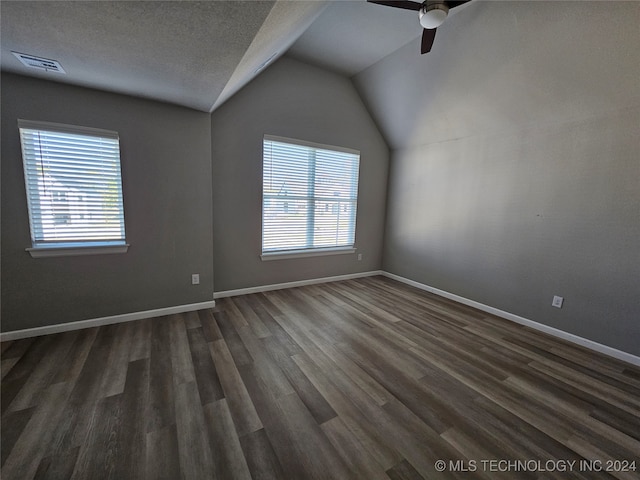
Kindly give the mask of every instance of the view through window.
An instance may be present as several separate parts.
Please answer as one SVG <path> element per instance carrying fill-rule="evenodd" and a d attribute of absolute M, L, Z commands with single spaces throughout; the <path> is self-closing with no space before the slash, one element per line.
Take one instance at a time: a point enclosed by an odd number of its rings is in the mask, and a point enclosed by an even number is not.
<path fill-rule="evenodd" d="M 116 132 L 64 125 L 19 120 L 19 124 L 32 242 L 32 247 L 54 247 L 116 245 L 125 245 L 125 231 L 120 162 L 119 138 Z"/>
<path fill-rule="evenodd" d="M 300 141 L 269 136 L 265 136 L 263 144 L 263 228 L 262 253 L 328 248 L 353 247 L 355 238 L 359 164 L 359 152 L 348 149 L 318 145 Z"/>

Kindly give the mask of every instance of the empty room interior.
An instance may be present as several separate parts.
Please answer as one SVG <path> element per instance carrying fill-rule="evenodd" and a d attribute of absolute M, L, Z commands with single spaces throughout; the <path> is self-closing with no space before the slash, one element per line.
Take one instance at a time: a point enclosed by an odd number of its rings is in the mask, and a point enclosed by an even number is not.
<path fill-rule="evenodd" d="M 562 479 L 640 479 L 640 2 L 631 1 L 302 1 L 1 1 L 1 24 L 1 471 L 3 480 L 54 479 Z"/>

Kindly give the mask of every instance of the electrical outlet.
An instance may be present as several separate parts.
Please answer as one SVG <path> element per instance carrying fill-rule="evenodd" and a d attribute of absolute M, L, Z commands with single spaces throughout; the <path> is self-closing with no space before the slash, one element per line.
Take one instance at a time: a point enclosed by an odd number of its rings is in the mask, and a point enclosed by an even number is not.
<path fill-rule="evenodd" d="M 199 274 L 195 273 L 197 274 L 192 274 L 191 279 L 192 285 L 197 285 L 200 283 L 200 279 Z"/>
<path fill-rule="evenodd" d="M 558 308 L 562 308 L 563 300 L 564 300 L 563 297 L 557 296 L 555 296 L 553 297 L 552 306 Z"/>
<path fill-rule="evenodd" d="M 360 261 L 362 260 L 362 255 L 361 253 L 357 255 L 357 260 Z"/>

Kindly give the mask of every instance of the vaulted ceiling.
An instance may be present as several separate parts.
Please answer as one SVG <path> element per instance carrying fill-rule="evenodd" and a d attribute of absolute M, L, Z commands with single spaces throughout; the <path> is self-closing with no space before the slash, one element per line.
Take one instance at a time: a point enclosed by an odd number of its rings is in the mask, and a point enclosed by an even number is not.
<path fill-rule="evenodd" d="M 360 1 L 308 1 L 302 0 L 246 1 L 20 1 L 3 0 L 0 4 L 1 28 L 1 70 L 52 80 L 165 101 L 208 112 L 215 109 L 281 55 L 288 53 L 297 58 L 352 76 L 375 63 L 420 35 L 421 31 L 415 12 L 383 7 Z M 66 73 L 47 72 L 26 67 L 13 55 L 12 51 L 59 61 Z"/>

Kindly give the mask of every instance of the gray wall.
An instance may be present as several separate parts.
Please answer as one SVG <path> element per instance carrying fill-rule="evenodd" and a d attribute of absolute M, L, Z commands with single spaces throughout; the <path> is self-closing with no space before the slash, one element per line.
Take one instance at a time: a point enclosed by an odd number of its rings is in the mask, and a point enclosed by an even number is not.
<path fill-rule="evenodd" d="M 388 162 L 388 148 L 349 79 L 286 57 L 278 61 L 212 114 L 213 191 L 214 199 L 214 256 L 216 291 L 220 291 L 374 270 L 380 269 L 381 264 Z M 357 149 L 361 152 L 356 238 L 356 247 L 364 260 L 358 262 L 355 254 L 261 262 L 261 234 L 262 140 L 264 134 L 268 134 Z"/>
<path fill-rule="evenodd" d="M 7 74 L 2 74 L 2 175 L 1 246 L 2 330 L 7 331 L 212 300 L 213 285 L 212 218 L 210 115 L 170 105 Z M 33 259 L 24 249 L 31 246 L 17 118 L 64 123 L 114 130 L 120 133 L 122 177 L 127 239 L 131 246 L 127 254 L 100 255 Z M 191 273 L 200 273 L 201 285 L 191 286 Z"/>
<path fill-rule="evenodd" d="M 640 66 L 640 4 L 633 2 L 552 2 L 553 8 L 542 2 L 474 2 L 439 28 L 432 52 L 421 58 L 418 39 L 357 76 L 355 82 L 392 147 L 383 268 L 388 271 L 640 356 Z M 550 307 L 553 294 L 566 297 L 562 310 Z"/>

